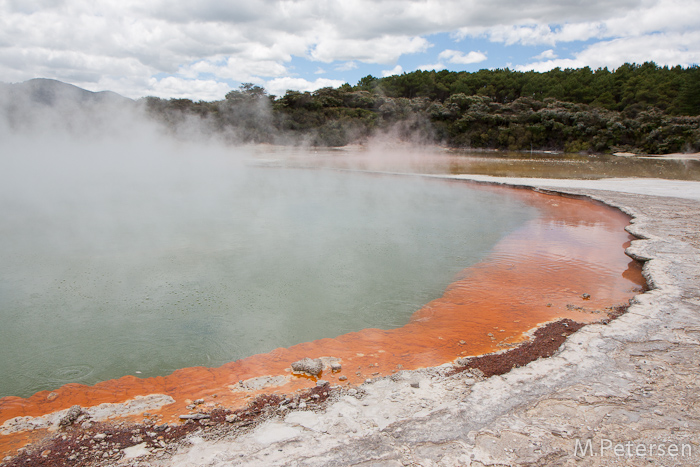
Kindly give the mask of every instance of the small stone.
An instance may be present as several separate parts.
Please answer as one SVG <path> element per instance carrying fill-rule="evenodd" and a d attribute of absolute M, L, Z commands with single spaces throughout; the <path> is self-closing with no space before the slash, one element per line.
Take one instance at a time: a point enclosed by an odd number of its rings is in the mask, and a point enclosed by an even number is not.
<path fill-rule="evenodd" d="M 461 345 L 465 345 L 466 343 L 466 341 L 464 340 L 460 340 L 459 343 Z"/>
<path fill-rule="evenodd" d="M 42 457 L 48 457 L 48 455 L 52 452 L 49 450 L 44 450 L 41 454 Z"/>
<path fill-rule="evenodd" d="M 307 357 L 301 360 L 295 362 L 291 364 L 291 367 L 294 372 L 300 373 L 304 373 L 308 374 L 312 376 L 318 376 L 322 371 L 324 366 L 321 359 L 311 359 Z"/>
<path fill-rule="evenodd" d="M 298 406 L 299 409 L 305 409 L 307 406 L 306 402 L 300 402 Z"/>
<path fill-rule="evenodd" d="M 351 395 L 355 395 L 359 392 L 354 388 L 352 388 L 348 390 L 348 394 Z"/>
<path fill-rule="evenodd" d="M 331 369 L 333 372 L 337 372 L 341 370 L 342 368 L 342 366 L 340 362 L 332 362 L 331 365 Z"/>
<path fill-rule="evenodd" d="M 60 420 L 59 423 L 60 426 L 68 426 L 73 424 L 78 418 L 82 412 L 82 408 L 78 405 L 72 406 Z"/>
<path fill-rule="evenodd" d="M 86 421 L 81 424 L 81 428 L 84 430 L 88 430 L 88 429 L 92 428 L 93 424 L 89 421 Z"/>
<path fill-rule="evenodd" d="M 106 438 L 108 436 L 104 433 L 97 433 L 93 438 L 93 439 L 98 440 L 102 440 Z"/>
<path fill-rule="evenodd" d="M 411 381 L 410 386 L 414 388 L 418 388 L 420 387 L 420 383 L 416 381 L 417 382 L 412 382 Z"/>
<path fill-rule="evenodd" d="M 238 418 L 236 414 L 230 414 L 232 415 L 227 415 L 225 419 L 226 422 L 231 423 L 235 422 L 237 419 Z"/>
<path fill-rule="evenodd" d="M 195 413 L 197 414 L 189 414 L 181 415 L 180 414 L 179 419 L 188 420 L 198 420 L 209 419 L 211 415 L 207 414 Z"/>
<path fill-rule="evenodd" d="M 345 375 L 341 376 L 338 378 L 340 382 L 341 381 L 346 381 L 348 379 L 347 376 L 343 376 Z"/>
<path fill-rule="evenodd" d="M 586 293 L 582 294 L 582 299 L 587 300 L 589 300 L 591 298 L 590 294 Z"/>
<path fill-rule="evenodd" d="M 320 387 L 325 386 L 329 384 L 329 382 L 325 380 L 318 380 L 316 384 L 317 387 Z"/>
<path fill-rule="evenodd" d="M 204 399 L 198 399 L 193 401 L 193 404 L 198 405 L 202 404 L 204 403 Z"/>
<path fill-rule="evenodd" d="M 58 396 L 58 393 L 54 392 L 51 392 L 51 393 L 47 395 L 47 400 L 51 401 L 55 400 Z"/>
<path fill-rule="evenodd" d="M 365 383 L 368 384 L 372 383 L 372 379 L 369 379 L 369 378 L 365 380 Z"/>

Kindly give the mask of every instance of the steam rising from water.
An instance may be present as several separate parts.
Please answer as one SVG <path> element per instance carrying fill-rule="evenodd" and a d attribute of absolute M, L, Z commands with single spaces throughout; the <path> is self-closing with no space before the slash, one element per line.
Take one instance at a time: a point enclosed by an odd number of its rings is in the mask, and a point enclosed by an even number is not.
<path fill-rule="evenodd" d="M 403 325 L 420 306 L 441 294 L 457 272 L 479 260 L 503 234 L 535 215 L 533 210 L 504 195 L 476 191 L 442 182 L 335 172 L 257 167 L 248 150 L 220 145 L 203 137 L 195 144 L 166 138 L 152 125 L 133 114 L 114 111 L 109 119 L 81 135 L 77 124 L 33 124 L 19 128 L 4 128 L 0 160 L 0 336 L 0 395 L 24 395 L 70 382 L 91 383 L 128 374 L 163 375 L 183 366 L 215 365 L 274 348 L 371 327 L 391 328 Z"/>

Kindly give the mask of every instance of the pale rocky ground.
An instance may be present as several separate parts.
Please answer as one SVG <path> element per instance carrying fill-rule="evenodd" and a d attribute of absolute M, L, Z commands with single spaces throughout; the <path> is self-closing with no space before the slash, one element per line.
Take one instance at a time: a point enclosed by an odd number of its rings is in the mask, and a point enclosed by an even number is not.
<path fill-rule="evenodd" d="M 123 403 L 105 403 L 90 407 L 82 408 L 80 413 L 93 421 L 104 421 L 132 415 L 137 415 L 149 411 L 157 410 L 163 406 L 175 402 L 172 397 L 160 394 L 154 394 L 146 396 L 137 396 L 133 399 Z M 47 428 L 53 431 L 57 430 L 61 422 L 71 409 L 66 409 L 37 417 L 18 417 L 8 420 L 0 426 L 0 434 L 4 435 L 13 433 Z"/>
<path fill-rule="evenodd" d="M 533 186 L 575 194 L 583 194 L 620 208 L 635 218 L 627 230 L 643 239 L 633 242 L 627 253 L 647 260 L 643 272 L 653 290 L 637 297 L 626 314 L 607 325 L 590 325 L 570 337 L 555 356 L 516 369 L 503 376 L 480 380 L 467 373 L 444 377 L 450 366 L 404 373 L 364 384 L 356 394 L 343 393 L 320 412 L 298 410 L 267 420 L 245 433 L 206 441 L 200 433 L 190 437 L 172 458 L 137 457 L 124 461 L 120 465 L 190 466 L 271 465 L 308 466 L 395 466 L 408 465 L 435 466 L 664 465 L 700 465 L 700 297 L 700 183 L 634 179 L 590 181 L 515 179 L 475 176 L 459 176 L 485 182 Z M 590 439 L 592 451 L 576 451 L 577 439 L 583 448 Z M 620 443 L 623 455 L 617 456 L 613 449 Z"/>

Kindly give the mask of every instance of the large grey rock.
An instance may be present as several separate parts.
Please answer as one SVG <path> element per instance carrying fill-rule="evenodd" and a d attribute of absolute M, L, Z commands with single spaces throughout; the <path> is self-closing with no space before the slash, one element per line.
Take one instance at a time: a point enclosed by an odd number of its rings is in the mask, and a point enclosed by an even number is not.
<path fill-rule="evenodd" d="M 323 371 L 324 365 L 321 359 L 311 359 L 307 357 L 301 360 L 295 362 L 291 364 L 291 367 L 294 372 L 300 373 L 304 373 L 308 374 L 312 376 L 317 376 Z"/>

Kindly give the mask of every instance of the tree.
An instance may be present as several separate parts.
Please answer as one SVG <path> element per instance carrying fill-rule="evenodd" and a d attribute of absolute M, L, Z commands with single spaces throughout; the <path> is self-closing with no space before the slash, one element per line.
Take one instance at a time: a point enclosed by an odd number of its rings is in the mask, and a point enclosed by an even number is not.
<path fill-rule="evenodd" d="M 379 80 L 371 75 L 367 75 L 359 80 L 356 89 L 361 90 L 372 91 L 378 82 Z"/>
<path fill-rule="evenodd" d="M 226 100 L 242 100 L 259 99 L 267 97 L 267 93 L 265 89 L 252 83 L 244 83 L 239 86 L 239 90 L 233 90 L 225 95 Z"/>
<path fill-rule="evenodd" d="M 681 113 L 687 115 L 700 115 L 700 67 L 694 66 L 686 71 L 685 78 L 678 95 L 679 107 Z"/>

